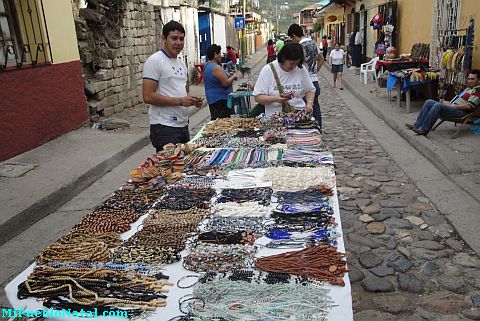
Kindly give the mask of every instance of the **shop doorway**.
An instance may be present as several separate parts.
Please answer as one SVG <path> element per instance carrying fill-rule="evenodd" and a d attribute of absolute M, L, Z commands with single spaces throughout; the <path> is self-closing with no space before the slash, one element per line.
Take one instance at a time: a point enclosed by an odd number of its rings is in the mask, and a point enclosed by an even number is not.
<path fill-rule="evenodd" d="M 393 30 L 391 38 L 389 45 L 396 47 L 397 47 L 397 28 L 398 30 L 397 21 L 397 1 L 392 1 L 394 2 L 389 2 L 380 6 L 379 7 L 379 11 L 384 19 L 384 24 L 389 24 L 395 27 Z"/>
<path fill-rule="evenodd" d="M 367 50 L 366 46 L 367 42 L 367 10 L 365 10 L 365 6 L 363 3 L 360 7 L 360 29 L 359 29 L 363 36 L 362 53 L 362 63 L 367 61 L 366 60 Z"/>
<path fill-rule="evenodd" d="M 210 13 L 208 12 L 199 12 L 198 15 L 199 30 L 200 52 L 200 56 L 205 56 L 207 48 L 211 45 L 211 32 L 210 17 Z"/>

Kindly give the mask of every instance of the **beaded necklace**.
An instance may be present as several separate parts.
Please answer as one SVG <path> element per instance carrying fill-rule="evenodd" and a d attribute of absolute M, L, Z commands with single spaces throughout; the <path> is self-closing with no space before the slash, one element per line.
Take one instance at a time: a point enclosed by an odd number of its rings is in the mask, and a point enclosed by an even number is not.
<path fill-rule="evenodd" d="M 206 302 L 203 308 L 189 309 L 191 315 L 206 320 L 216 320 L 221 317 L 225 320 L 245 321 L 256 320 L 326 320 L 329 308 L 333 303 L 326 289 L 309 284 L 304 285 L 278 282 L 273 284 L 237 281 L 232 281 L 224 278 L 211 282 L 199 283 L 194 287 L 193 296 Z"/>

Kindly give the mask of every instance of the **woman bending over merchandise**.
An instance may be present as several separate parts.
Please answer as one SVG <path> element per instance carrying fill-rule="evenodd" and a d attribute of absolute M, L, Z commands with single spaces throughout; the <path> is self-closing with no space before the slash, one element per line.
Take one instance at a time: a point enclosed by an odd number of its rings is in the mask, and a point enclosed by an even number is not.
<path fill-rule="evenodd" d="M 221 47 L 215 44 L 213 44 L 207 48 L 207 54 L 208 60 L 204 67 L 204 79 L 206 98 L 210 108 L 211 120 L 214 120 L 218 118 L 228 118 L 233 113 L 233 109 L 228 109 L 227 104 L 228 96 L 233 90 L 232 84 L 237 78 L 236 74 L 231 76 L 221 67 Z"/>
<path fill-rule="evenodd" d="M 254 88 L 253 94 L 257 103 L 265 105 L 265 112 L 267 116 L 284 111 L 289 108 L 293 108 L 299 110 L 305 110 L 310 113 L 313 111 L 313 102 L 315 94 L 315 89 L 309 77 L 308 72 L 303 66 L 304 60 L 304 54 L 302 45 L 295 43 L 290 43 L 285 45 L 278 53 L 277 60 L 270 63 L 262 68 Z M 306 102 L 303 100 L 305 96 Z"/>

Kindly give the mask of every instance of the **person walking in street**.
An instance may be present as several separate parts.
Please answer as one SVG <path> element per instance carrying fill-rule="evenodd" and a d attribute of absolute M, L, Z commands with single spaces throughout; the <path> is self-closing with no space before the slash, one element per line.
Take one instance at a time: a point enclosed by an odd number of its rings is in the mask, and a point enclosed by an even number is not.
<path fill-rule="evenodd" d="M 331 51 L 333 50 L 333 42 L 330 36 L 328 37 L 327 38 L 327 56 L 329 56 Z"/>
<path fill-rule="evenodd" d="M 321 111 L 319 103 L 319 99 L 320 91 L 318 73 L 324 61 L 323 55 L 319 53 L 318 46 L 312 39 L 305 37 L 303 29 L 300 25 L 296 24 L 292 24 L 289 28 L 287 34 L 292 40 L 292 42 L 301 44 L 304 50 L 305 59 L 304 62 L 309 74 L 309 76 L 315 88 L 315 95 L 313 101 L 313 116 L 317 121 L 321 130 L 322 124 Z"/>
<path fill-rule="evenodd" d="M 416 134 L 426 136 L 434 125 L 438 118 L 443 117 L 462 117 L 470 113 L 479 111 L 480 105 L 480 70 L 473 70 L 468 74 L 467 83 L 468 88 L 466 89 L 449 102 L 444 100 L 437 101 L 429 99 L 424 103 L 415 123 L 413 124 L 406 123 L 405 126 L 415 132 Z"/>
<path fill-rule="evenodd" d="M 345 53 L 343 49 L 340 49 L 340 46 L 337 42 L 335 45 L 335 49 L 331 51 L 329 58 L 329 62 L 333 76 L 333 88 L 336 88 L 336 82 L 338 78 L 339 84 L 339 90 L 343 90 L 342 76 L 343 70 L 343 66 L 345 62 Z"/>
<path fill-rule="evenodd" d="M 227 46 L 227 60 L 226 67 L 228 72 L 230 73 L 234 71 L 236 69 L 237 65 L 237 55 L 235 51 L 231 46 Z"/>
<path fill-rule="evenodd" d="M 214 44 L 208 47 L 206 52 L 208 60 L 204 67 L 204 81 L 206 97 L 210 110 L 211 120 L 214 120 L 218 118 L 228 118 L 233 113 L 233 109 L 229 109 L 227 106 L 228 96 L 233 90 L 232 83 L 238 79 L 236 75 L 229 76 L 225 70 L 221 66 L 221 46 Z"/>
<path fill-rule="evenodd" d="M 327 37 L 325 34 L 322 38 L 322 52 L 324 59 L 325 61 L 327 57 L 328 45 Z"/>
<path fill-rule="evenodd" d="M 282 112 L 282 104 L 287 103 L 296 110 L 304 110 L 310 113 L 313 112 L 313 102 L 315 94 L 315 89 L 309 77 L 308 72 L 303 66 L 304 60 L 304 54 L 303 47 L 299 44 L 291 42 L 285 45 L 278 54 L 276 60 L 263 67 L 256 82 L 253 92 L 253 95 L 257 103 L 265 105 L 265 114 L 268 116 Z M 279 87 L 275 78 L 274 71 L 278 77 L 280 88 Z M 302 98 L 306 96 L 306 101 Z M 282 90 L 282 94 L 280 94 L 280 89 Z"/>
<path fill-rule="evenodd" d="M 267 64 L 277 59 L 276 58 L 274 43 L 272 39 L 270 39 L 268 40 L 267 51 Z"/>
<path fill-rule="evenodd" d="M 157 152 L 163 149 L 163 146 L 170 143 L 185 143 L 190 140 L 187 109 L 191 106 L 201 107 L 202 103 L 202 99 L 198 97 L 188 95 L 186 90 L 187 78 L 187 68 L 183 62 L 177 57 L 184 48 L 185 30 L 183 26 L 178 22 L 172 20 L 163 26 L 162 39 L 164 44 L 164 48 L 150 56 L 144 63 L 143 76 L 143 100 L 149 107 L 150 139 Z"/>
<path fill-rule="evenodd" d="M 278 54 L 281 49 L 282 49 L 285 43 L 284 42 L 281 38 L 278 38 L 275 44 L 275 51 L 278 57 Z"/>

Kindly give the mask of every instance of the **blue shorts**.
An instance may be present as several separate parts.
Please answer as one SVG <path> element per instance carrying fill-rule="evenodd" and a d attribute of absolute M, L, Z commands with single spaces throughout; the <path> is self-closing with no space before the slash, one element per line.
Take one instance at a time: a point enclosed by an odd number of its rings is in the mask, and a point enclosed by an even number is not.
<path fill-rule="evenodd" d="M 343 72 L 343 64 L 339 65 L 337 65 L 333 64 L 331 70 L 332 73 L 336 73 Z"/>

